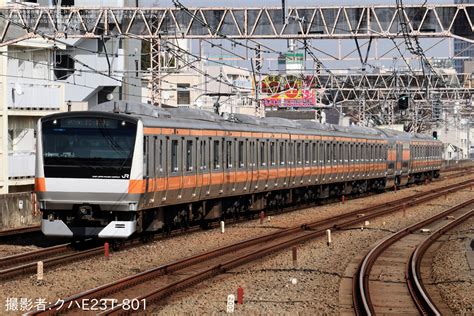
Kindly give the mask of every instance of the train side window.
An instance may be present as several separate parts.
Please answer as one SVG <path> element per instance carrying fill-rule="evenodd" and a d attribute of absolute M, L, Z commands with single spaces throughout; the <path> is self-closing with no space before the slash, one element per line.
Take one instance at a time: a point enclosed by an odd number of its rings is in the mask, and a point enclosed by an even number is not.
<path fill-rule="evenodd" d="M 238 166 L 239 168 L 243 168 L 244 166 L 244 143 L 243 141 L 239 141 L 238 144 Z"/>
<path fill-rule="evenodd" d="M 185 170 L 188 171 L 193 171 L 193 141 L 191 140 L 186 140 L 186 150 L 185 154 L 186 154 L 185 166 Z"/>
<path fill-rule="evenodd" d="M 294 164 L 294 143 L 291 139 L 289 143 L 288 154 L 289 154 L 288 157 L 289 164 L 292 165 Z"/>
<path fill-rule="evenodd" d="M 272 166 L 276 165 L 276 149 L 275 142 L 271 141 L 270 144 L 270 162 Z"/>
<path fill-rule="evenodd" d="M 213 143 L 213 169 L 220 169 L 220 151 L 219 140 L 214 140 Z"/>
<path fill-rule="evenodd" d="M 301 147 L 302 147 L 300 142 L 297 142 L 296 145 L 296 162 L 297 164 L 301 164 L 302 162 L 302 152 Z"/>
<path fill-rule="evenodd" d="M 345 151 L 345 155 L 344 160 L 345 158 L 347 164 L 348 163 L 351 161 L 351 151 L 350 153 L 351 147 L 349 143 L 345 143 L 344 146 L 345 150 L 343 151 Z"/>
<path fill-rule="evenodd" d="M 339 157 L 339 162 L 342 163 L 343 163 L 343 158 L 344 160 L 343 155 L 344 155 L 343 148 L 343 143 L 339 143 L 339 149 L 338 153 L 339 155 L 338 159 Z"/>
<path fill-rule="evenodd" d="M 354 161 L 353 156 L 354 158 L 354 145 L 355 144 L 351 143 L 347 146 L 349 146 L 348 153 L 349 157 L 348 158 L 349 162 L 353 162 Z"/>
<path fill-rule="evenodd" d="M 231 168 L 233 167 L 233 161 L 232 148 L 233 142 L 231 141 L 226 141 L 226 167 L 230 169 Z"/>
<path fill-rule="evenodd" d="M 171 140 L 171 172 L 177 172 L 179 171 L 178 164 L 178 140 Z"/>
<path fill-rule="evenodd" d="M 262 166 L 266 166 L 265 157 L 265 143 L 264 141 L 260 141 L 259 144 L 259 165 Z"/>
<path fill-rule="evenodd" d="M 279 142 L 279 164 L 281 165 L 285 165 L 285 143 L 283 142 Z"/>
<path fill-rule="evenodd" d="M 304 158 L 305 164 L 309 164 L 310 162 L 310 153 L 309 149 L 310 145 L 308 142 L 305 142 L 304 145 Z"/>
<path fill-rule="evenodd" d="M 312 144 L 312 157 L 313 165 L 317 165 L 317 143 L 315 140 Z"/>
<path fill-rule="evenodd" d="M 206 170 L 207 168 L 208 155 L 207 146 L 207 142 L 206 140 L 202 140 L 201 143 L 201 148 L 200 153 L 198 153 L 201 157 L 201 166 L 200 164 L 201 170 Z"/>
<path fill-rule="evenodd" d="M 330 159 L 331 155 L 330 154 L 330 150 L 331 146 L 329 142 L 326 142 L 325 145 L 325 161 L 329 164 L 331 163 Z"/>
<path fill-rule="evenodd" d="M 157 144 L 158 156 L 158 163 L 159 173 L 162 173 L 163 171 L 163 140 L 161 139 L 159 139 Z"/>
<path fill-rule="evenodd" d="M 254 165 L 254 157 L 255 153 L 254 142 L 255 141 L 252 140 L 248 141 L 249 154 L 248 159 L 249 159 L 248 164 L 249 162 L 249 167 L 255 166 Z"/>

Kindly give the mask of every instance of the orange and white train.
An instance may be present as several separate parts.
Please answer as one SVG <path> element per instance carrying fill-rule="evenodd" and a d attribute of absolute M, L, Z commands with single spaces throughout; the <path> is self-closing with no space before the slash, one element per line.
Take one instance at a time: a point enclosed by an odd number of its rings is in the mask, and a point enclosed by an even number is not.
<path fill-rule="evenodd" d="M 428 136 L 373 128 L 336 126 L 307 121 L 293 121 L 276 118 L 261 119 L 238 114 L 225 118 L 206 111 L 187 109 L 162 109 L 145 104 L 110 101 L 87 111 L 54 114 L 40 118 L 38 125 L 36 179 L 35 183 L 38 201 L 42 212 L 42 232 L 48 236 L 126 238 L 136 233 L 162 230 L 199 223 L 205 225 L 213 220 L 246 215 L 266 209 L 340 195 L 370 191 L 381 191 L 388 187 L 399 186 L 438 177 L 442 162 L 442 143 Z"/>

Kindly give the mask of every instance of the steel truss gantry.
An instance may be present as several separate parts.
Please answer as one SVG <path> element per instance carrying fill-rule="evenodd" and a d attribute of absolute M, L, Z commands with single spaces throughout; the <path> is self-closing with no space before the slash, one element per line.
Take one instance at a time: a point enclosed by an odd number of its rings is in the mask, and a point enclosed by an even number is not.
<path fill-rule="evenodd" d="M 100 38 L 104 37 L 133 38 L 151 41 L 152 72 L 151 89 L 153 103 L 159 104 L 160 80 L 160 67 L 161 41 L 180 38 L 207 40 L 221 39 L 242 40 L 277 39 L 298 39 L 302 40 L 321 39 L 369 39 L 385 39 L 392 40 L 410 37 L 423 38 L 457 38 L 474 44 L 474 4 L 431 4 L 422 6 L 406 5 L 402 8 L 391 5 L 332 6 L 289 8 L 284 15 L 280 8 L 146 8 L 38 7 L 29 7 L 26 3 L 17 4 L 13 3 L 0 9 L 0 47 L 28 39 L 41 37 L 51 40 L 66 38 Z M 373 117 L 385 110 L 388 114 L 386 123 L 394 123 L 394 105 L 400 93 L 409 94 L 415 123 L 420 108 L 429 108 L 429 102 L 434 99 L 447 102 L 471 99 L 473 89 L 470 75 L 448 75 L 428 73 L 339 74 L 327 73 L 314 76 L 314 85 L 320 92 L 320 101 L 329 105 L 346 104 L 360 117 L 358 111 Z M 420 131 L 419 126 L 411 126 L 412 131 Z"/>
<path fill-rule="evenodd" d="M 471 74 L 453 74 L 423 75 L 422 73 L 402 72 L 392 72 L 394 73 L 372 74 L 325 74 L 315 75 L 310 80 L 311 87 L 315 87 L 321 91 L 319 98 L 321 102 L 329 105 L 338 102 L 359 100 L 363 98 L 367 101 L 378 102 L 382 102 L 392 100 L 398 100 L 399 94 L 406 94 L 415 102 L 435 98 L 446 103 L 462 100 L 470 100 L 471 96 L 474 91 L 474 79 L 471 79 Z"/>
<path fill-rule="evenodd" d="M 474 15 L 474 4 L 441 4 L 421 6 L 406 5 L 402 10 L 392 5 L 376 5 L 288 8 L 285 21 L 280 8 L 196 8 L 183 10 L 174 8 L 102 8 L 80 7 L 28 7 L 12 4 L 8 7 L 0 8 L 0 43 L 4 45 L 16 41 L 38 36 L 71 37 L 132 36 L 145 39 L 160 38 L 197 38 L 212 39 L 224 37 L 238 39 L 280 39 L 284 38 L 315 39 L 384 38 L 402 38 L 401 24 L 405 22 L 408 26 L 409 36 L 428 37 L 450 37 L 461 38 L 472 42 Z"/>

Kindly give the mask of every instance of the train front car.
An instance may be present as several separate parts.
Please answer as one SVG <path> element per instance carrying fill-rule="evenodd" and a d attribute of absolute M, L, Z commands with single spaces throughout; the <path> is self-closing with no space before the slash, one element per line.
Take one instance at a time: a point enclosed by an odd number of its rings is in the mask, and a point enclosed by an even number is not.
<path fill-rule="evenodd" d="M 140 120 L 127 115 L 101 112 L 70 112 L 46 116 L 40 119 L 38 125 L 36 173 L 35 187 L 42 214 L 42 232 L 48 236 L 60 236 L 78 238 L 92 237 L 107 238 L 127 238 L 136 231 L 136 212 L 141 190 L 143 163 L 143 126 Z"/>

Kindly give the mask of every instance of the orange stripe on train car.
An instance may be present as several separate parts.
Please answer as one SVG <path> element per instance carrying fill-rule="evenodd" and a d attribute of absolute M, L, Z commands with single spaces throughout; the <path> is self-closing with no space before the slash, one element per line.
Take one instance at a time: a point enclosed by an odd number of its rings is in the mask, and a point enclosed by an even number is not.
<path fill-rule="evenodd" d="M 130 180 L 129 183 L 128 193 L 133 194 L 141 194 L 145 192 L 145 180 Z"/>
<path fill-rule="evenodd" d="M 44 192 L 46 191 L 45 178 L 35 178 L 35 191 L 40 192 Z"/>

